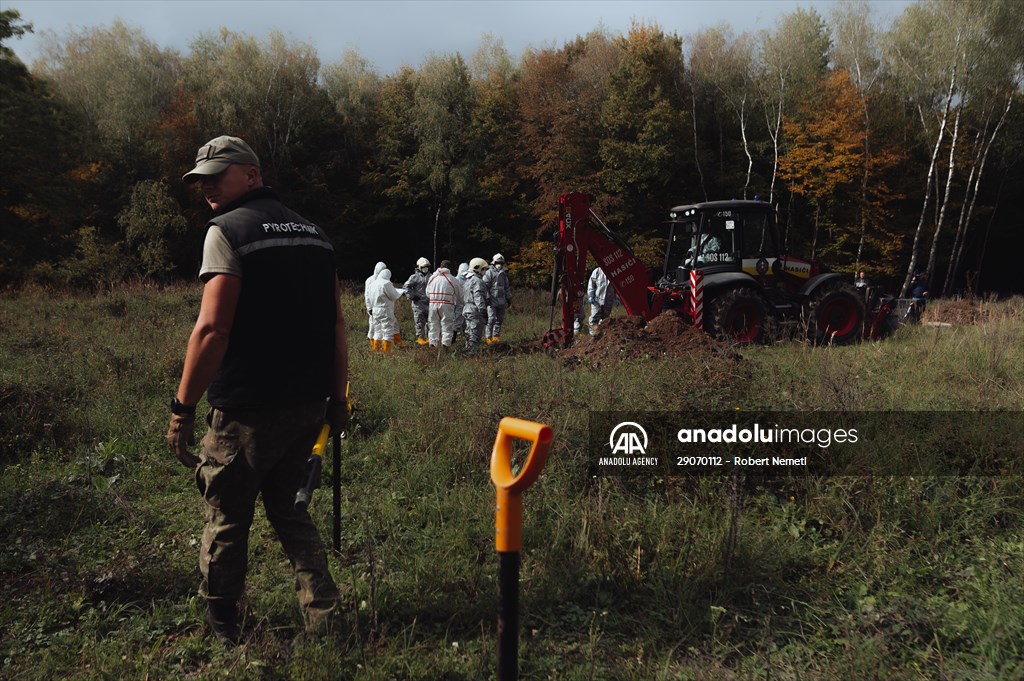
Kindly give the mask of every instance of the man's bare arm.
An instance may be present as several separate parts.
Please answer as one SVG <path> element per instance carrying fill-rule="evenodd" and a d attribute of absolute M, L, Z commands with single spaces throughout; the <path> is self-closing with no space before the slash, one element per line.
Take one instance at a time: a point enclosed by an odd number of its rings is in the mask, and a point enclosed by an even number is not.
<path fill-rule="evenodd" d="M 177 393 L 177 399 L 182 404 L 195 405 L 211 383 L 225 356 L 238 302 L 242 279 L 233 275 L 217 274 L 207 281 L 204 288 L 200 311 L 194 328 L 189 339 L 181 381 Z"/>

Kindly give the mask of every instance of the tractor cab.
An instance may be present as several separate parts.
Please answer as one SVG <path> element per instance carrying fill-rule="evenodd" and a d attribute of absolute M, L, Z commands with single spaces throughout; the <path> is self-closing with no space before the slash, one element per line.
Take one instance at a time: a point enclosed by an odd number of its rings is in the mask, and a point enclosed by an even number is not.
<path fill-rule="evenodd" d="M 774 213 L 770 204 L 759 201 L 715 201 L 674 207 L 670 212 L 670 228 L 662 278 L 666 283 L 682 285 L 689 281 L 690 270 L 699 269 L 708 274 L 745 271 L 753 276 L 772 276 L 774 263 L 778 261 L 779 251 L 774 228 Z"/>

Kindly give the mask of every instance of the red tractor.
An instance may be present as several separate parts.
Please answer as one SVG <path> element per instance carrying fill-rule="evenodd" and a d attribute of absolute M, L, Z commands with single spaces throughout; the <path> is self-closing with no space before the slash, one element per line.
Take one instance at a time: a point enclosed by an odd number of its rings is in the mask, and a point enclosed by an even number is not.
<path fill-rule="evenodd" d="M 787 255 L 778 238 L 774 209 L 768 202 L 743 200 L 717 201 L 678 206 L 670 210 L 668 242 L 661 275 L 656 279 L 619 236 L 607 228 L 591 210 L 589 195 L 576 193 L 562 196 L 559 201 L 559 221 L 552 288 L 553 304 L 560 291 L 562 302 L 562 327 L 546 333 L 545 346 L 566 347 L 572 342 L 574 317 L 582 304 L 588 254 L 592 255 L 611 283 L 629 315 L 651 320 L 665 309 L 678 309 L 711 335 L 743 344 L 763 341 L 773 325 L 789 322 L 805 324 L 810 338 L 815 342 L 852 343 L 865 335 L 866 300 L 842 276 L 814 263 Z M 874 337 L 877 324 L 873 318 L 866 333 Z"/>

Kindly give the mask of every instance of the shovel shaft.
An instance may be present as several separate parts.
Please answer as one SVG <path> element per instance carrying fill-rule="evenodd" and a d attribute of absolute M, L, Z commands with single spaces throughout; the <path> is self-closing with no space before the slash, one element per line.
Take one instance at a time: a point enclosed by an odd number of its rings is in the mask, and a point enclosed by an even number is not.
<path fill-rule="evenodd" d="M 518 681 L 519 593 L 520 552 L 499 552 L 499 602 L 497 626 L 498 643 L 497 660 L 497 681 Z"/>

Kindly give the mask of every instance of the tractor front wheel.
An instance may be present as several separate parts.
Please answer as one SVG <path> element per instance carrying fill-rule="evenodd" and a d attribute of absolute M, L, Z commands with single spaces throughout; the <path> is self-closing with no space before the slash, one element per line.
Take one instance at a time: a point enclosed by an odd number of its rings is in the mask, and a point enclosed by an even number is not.
<path fill-rule="evenodd" d="M 808 336 L 814 343 L 832 343 L 838 345 L 850 344 L 858 340 L 862 335 L 866 313 L 864 301 L 849 284 L 839 284 L 823 288 L 814 292 L 807 308 Z"/>
<path fill-rule="evenodd" d="M 711 302 L 706 319 L 706 330 L 715 337 L 741 344 L 761 343 L 765 340 L 769 318 L 767 304 L 761 295 L 749 288 L 738 288 L 726 292 Z"/>

